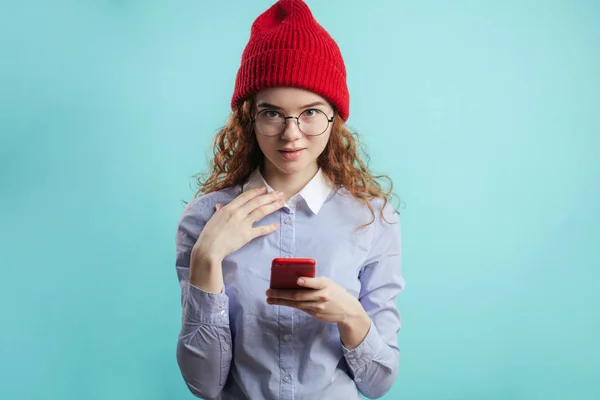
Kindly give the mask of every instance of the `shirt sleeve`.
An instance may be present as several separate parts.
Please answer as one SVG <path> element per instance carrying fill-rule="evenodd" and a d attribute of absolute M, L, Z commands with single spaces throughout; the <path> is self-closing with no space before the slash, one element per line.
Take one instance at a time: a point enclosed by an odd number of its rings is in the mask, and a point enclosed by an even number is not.
<path fill-rule="evenodd" d="M 384 213 L 385 221 L 378 216 L 375 220 L 373 242 L 366 262 L 360 273 L 361 289 L 359 296 L 359 300 L 371 320 L 370 330 L 361 344 L 352 350 L 343 347 L 343 352 L 351 373 L 360 392 L 368 398 L 379 398 L 389 391 L 397 376 L 399 365 L 399 351 L 397 335 L 401 325 L 400 315 L 396 305 L 396 297 L 403 289 L 405 285 L 401 272 L 401 244 L 400 221 L 398 214 L 391 206 L 386 206 Z"/>
<path fill-rule="evenodd" d="M 232 357 L 231 333 L 229 325 L 229 297 L 224 293 L 208 293 L 190 284 L 189 277 L 191 250 L 204 226 L 206 220 L 202 216 L 204 206 L 201 199 L 195 199 L 186 206 L 178 223 L 176 239 L 176 269 L 181 289 L 182 325 L 178 339 L 176 356 L 181 373 L 189 389 L 196 396 L 208 399 L 218 398 L 228 376 Z"/>

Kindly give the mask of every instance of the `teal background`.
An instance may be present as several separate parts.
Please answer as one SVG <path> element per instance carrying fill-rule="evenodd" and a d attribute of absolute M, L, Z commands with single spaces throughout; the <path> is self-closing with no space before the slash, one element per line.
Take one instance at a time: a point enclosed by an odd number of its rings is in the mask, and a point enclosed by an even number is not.
<path fill-rule="evenodd" d="M 408 284 L 398 303 L 403 317 L 400 376 L 386 399 L 600 399 L 600 319 L 598 314 L 600 271 L 600 6 L 598 1 L 386 1 L 310 0 L 313 13 L 338 42 L 345 58 L 352 101 L 350 123 L 361 135 L 370 152 L 373 170 L 390 174 L 403 201 L 403 271 Z M 176 220 L 196 190 L 192 176 L 204 169 L 211 138 L 227 117 L 235 75 L 253 21 L 272 1 L 59 1 L 0 1 L 0 399 L 191 399 L 176 365 L 175 348 L 180 321 L 179 290 L 174 264 Z"/>

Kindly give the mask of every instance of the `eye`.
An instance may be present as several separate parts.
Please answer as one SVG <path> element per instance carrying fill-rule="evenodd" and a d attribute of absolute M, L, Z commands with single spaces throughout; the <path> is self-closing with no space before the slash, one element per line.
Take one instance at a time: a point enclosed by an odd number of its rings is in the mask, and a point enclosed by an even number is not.
<path fill-rule="evenodd" d="M 278 118 L 281 116 L 280 113 L 274 110 L 267 110 L 263 111 L 262 115 L 267 118 Z"/>
<path fill-rule="evenodd" d="M 316 117 L 320 112 L 319 110 L 315 109 L 306 109 L 302 114 L 307 117 Z"/>

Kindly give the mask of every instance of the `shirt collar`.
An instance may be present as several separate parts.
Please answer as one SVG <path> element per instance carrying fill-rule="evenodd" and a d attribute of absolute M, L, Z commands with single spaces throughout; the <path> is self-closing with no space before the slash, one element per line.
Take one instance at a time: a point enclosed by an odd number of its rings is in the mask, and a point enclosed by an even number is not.
<path fill-rule="evenodd" d="M 305 186 L 299 193 L 295 195 L 288 201 L 287 206 L 291 209 L 295 210 L 297 203 L 300 198 L 304 199 L 311 211 L 316 215 L 319 211 L 327 198 L 333 187 L 320 168 L 317 173 Z M 243 192 L 261 186 L 266 186 L 268 192 L 272 192 L 273 190 L 264 179 L 258 168 L 251 174 L 248 180 L 243 186 L 242 190 Z"/>

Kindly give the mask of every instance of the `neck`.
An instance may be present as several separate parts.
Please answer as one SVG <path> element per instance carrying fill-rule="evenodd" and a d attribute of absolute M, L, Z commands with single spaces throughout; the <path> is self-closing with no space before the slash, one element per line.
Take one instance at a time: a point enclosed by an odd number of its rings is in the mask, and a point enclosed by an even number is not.
<path fill-rule="evenodd" d="M 266 163 L 261 166 L 261 173 L 266 182 L 276 191 L 282 191 L 286 202 L 299 192 L 315 176 L 318 171 L 318 167 L 316 164 L 312 167 L 310 167 L 296 173 L 288 174 L 282 172 L 269 163 Z"/>

